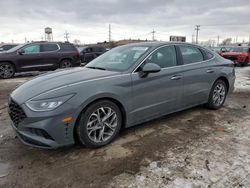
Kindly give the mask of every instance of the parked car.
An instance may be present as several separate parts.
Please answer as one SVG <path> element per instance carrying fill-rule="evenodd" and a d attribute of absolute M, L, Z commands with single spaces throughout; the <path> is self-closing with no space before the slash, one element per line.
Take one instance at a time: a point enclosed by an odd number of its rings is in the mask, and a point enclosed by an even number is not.
<path fill-rule="evenodd" d="M 84 47 L 79 47 L 78 49 L 80 53 L 81 58 L 81 62 L 84 63 L 88 63 L 97 57 L 101 55 L 107 51 L 105 48 L 96 46 L 86 46 Z"/>
<path fill-rule="evenodd" d="M 152 42 L 146 42 L 117 47 L 97 58 L 84 67 L 56 72 L 40 76 L 23 84 L 11 93 L 9 101 L 9 113 L 13 123 L 13 127 L 19 138 L 26 144 L 43 148 L 55 148 L 73 144 L 78 141 L 88 147 L 101 147 L 111 142 L 118 134 L 121 129 L 132 126 L 175 112 L 206 103 L 208 108 L 217 110 L 222 107 L 227 96 L 234 89 L 235 73 L 233 63 L 223 58 L 216 53 L 197 45 L 182 43 Z"/>
<path fill-rule="evenodd" d="M 232 60 L 235 64 L 236 65 L 244 66 L 248 64 L 250 60 L 250 47 L 243 47 L 239 46 L 237 47 L 233 47 L 229 52 L 225 52 L 221 54 L 221 56 L 227 59 Z"/>
<path fill-rule="evenodd" d="M 73 44 L 69 43 L 57 42 L 36 42 L 32 43 L 19 45 L 3 53 L 0 53 L 0 78 L 9 78 L 13 77 L 16 72 L 35 71 L 43 71 L 54 70 L 58 68 L 67 68 L 69 67 L 80 66 L 80 56 L 78 51 Z"/>
<path fill-rule="evenodd" d="M 219 47 L 211 47 L 211 51 L 212 50 L 216 52 L 221 55 L 222 53 L 230 51 L 232 47 L 221 46 Z"/>
<path fill-rule="evenodd" d="M 0 45 L 0 52 L 6 51 L 11 49 L 12 48 L 16 47 L 18 44 L 4 44 Z"/>

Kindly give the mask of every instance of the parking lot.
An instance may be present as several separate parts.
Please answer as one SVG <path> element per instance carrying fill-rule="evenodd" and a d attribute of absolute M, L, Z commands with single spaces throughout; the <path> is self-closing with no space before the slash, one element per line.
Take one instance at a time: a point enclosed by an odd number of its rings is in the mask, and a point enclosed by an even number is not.
<path fill-rule="evenodd" d="M 250 104 L 250 66 L 236 69 L 236 80 L 234 93 L 229 96 L 223 108 L 217 111 L 209 110 L 201 106 L 177 113 L 124 130 L 118 138 L 111 144 L 99 149 L 87 149 L 80 146 L 76 146 L 54 150 L 45 150 L 37 149 L 23 145 L 15 136 L 10 124 L 10 120 L 7 114 L 7 106 L 8 94 L 17 86 L 32 78 L 36 73 L 28 73 L 19 75 L 12 79 L 0 80 L 0 187 L 250 187 Z"/>

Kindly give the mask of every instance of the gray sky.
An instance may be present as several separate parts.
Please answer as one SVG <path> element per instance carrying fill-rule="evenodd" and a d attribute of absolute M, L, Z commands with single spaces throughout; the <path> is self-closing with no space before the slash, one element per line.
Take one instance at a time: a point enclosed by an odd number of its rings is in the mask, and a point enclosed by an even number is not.
<path fill-rule="evenodd" d="M 40 40 L 44 35 L 44 28 L 48 26 L 53 28 L 54 40 L 65 40 L 64 33 L 67 30 L 70 34 L 70 42 L 77 38 L 83 43 L 87 43 L 108 40 L 108 28 L 109 22 L 112 26 L 112 39 L 117 40 L 126 38 L 141 39 L 152 39 L 152 29 L 156 31 L 155 35 L 157 40 L 169 40 L 169 35 L 179 35 L 186 36 L 188 41 L 192 41 L 192 34 L 195 33 L 194 28 L 197 24 L 201 25 L 200 36 L 200 40 L 217 39 L 218 34 L 221 39 L 229 37 L 235 38 L 238 37 L 238 41 L 249 40 L 250 30 L 250 0 L 210 0 L 208 1 L 194 0 L 101 0 L 8 0 L 4 1 L 0 1 L 0 42 L 24 42 L 25 37 L 29 40 Z"/>

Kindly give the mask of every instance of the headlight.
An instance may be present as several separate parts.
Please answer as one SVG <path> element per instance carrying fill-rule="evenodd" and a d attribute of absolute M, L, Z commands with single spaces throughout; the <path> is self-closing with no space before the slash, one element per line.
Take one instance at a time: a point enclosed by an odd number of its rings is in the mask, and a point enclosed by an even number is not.
<path fill-rule="evenodd" d="M 30 100 L 25 103 L 32 111 L 50 111 L 55 109 L 60 106 L 72 97 L 75 94 L 71 94 L 71 95 L 62 96 L 60 97 L 47 99 L 41 100 Z"/>

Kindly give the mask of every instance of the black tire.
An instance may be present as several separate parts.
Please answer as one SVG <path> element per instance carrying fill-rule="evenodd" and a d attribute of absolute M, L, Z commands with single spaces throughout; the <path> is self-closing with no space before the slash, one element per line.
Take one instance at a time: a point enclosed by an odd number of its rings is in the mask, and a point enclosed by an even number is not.
<path fill-rule="evenodd" d="M 216 110 L 222 107 L 225 101 L 227 95 L 228 89 L 225 82 L 224 81 L 219 79 L 219 80 L 216 81 L 213 85 L 210 92 L 209 97 L 208 103 L 205 105 L 210 109 Z M 214 96 L 216 92 L 215 90 L 216 90 L 218 85 L 222 86 L 224 89 L 225 94 L 224 95 L 223 99 L 221 99 L 220 103 L 216 104 L 215 99 L 214 101 Z"/>
<path fill-rule="evenodd" d="M 122 125 L 122 115 L 120 110 L 118 106 L 114 103 L 108 100 L 103 100 L 92 104 L 85 110 L 81 113 L 79 120 L 76 126 L 76 132 L 78 139 L 79 142 L 87 147 L 92 148 L 96 148 L 101 147 L 108 144 L 109 143 L 118 135 Z M 102 108 L 108 108 L 112 109 L 116 116 L 116 127 L 113 129 L 109 129 L 110 126 L 106 126 L 105 123 L 99 123 L 99 120 L 97 122 L 94 120 L 96 123 L 95 126 L 90 126 L 88 130 L 87 125 L 88 124 L 94 121 L 90 118 L 94 117 L 96 117 L 92 115 L 97 113 L 94 112 L 96 112 Z M 101 138 L 99 142 L 93 140 L 93 137 L 98 138 L 100 137 L 103 138 L 104 134 L 104 132 L 101 137 L 100 135 L 100 129 L 104 129 L 101 131 L 105 132 L 105 129 L 108 133 L 108 131 L 112 131 L 112 135 L 107 135 L 111 137 L 106 140 L 101 141 Z M 102 127 L 95 131 L 93 131 L 93 127 Z M 115 116 L 113 116 L 109 118 L 113 118 Z M 105 117 L 99 119 L 102 119 L 101 120 L 105 118 Z M 99 135 L 98 133 L 99 130 Z"/>
<path fill-rule="evenodd" d="M 5 79 L 12 78 L 15 74 L 15 68 L 13 64 L 6 62 L 2 62 L 4 63 L 0 63 L 0 78 Z"/>
<path fill-rule="evenodd" d="M 70 59 L 65 59 L 61 61 L 60 64 L 60 68 L 68 68 L 72 67 L 72 63 Z"/>

